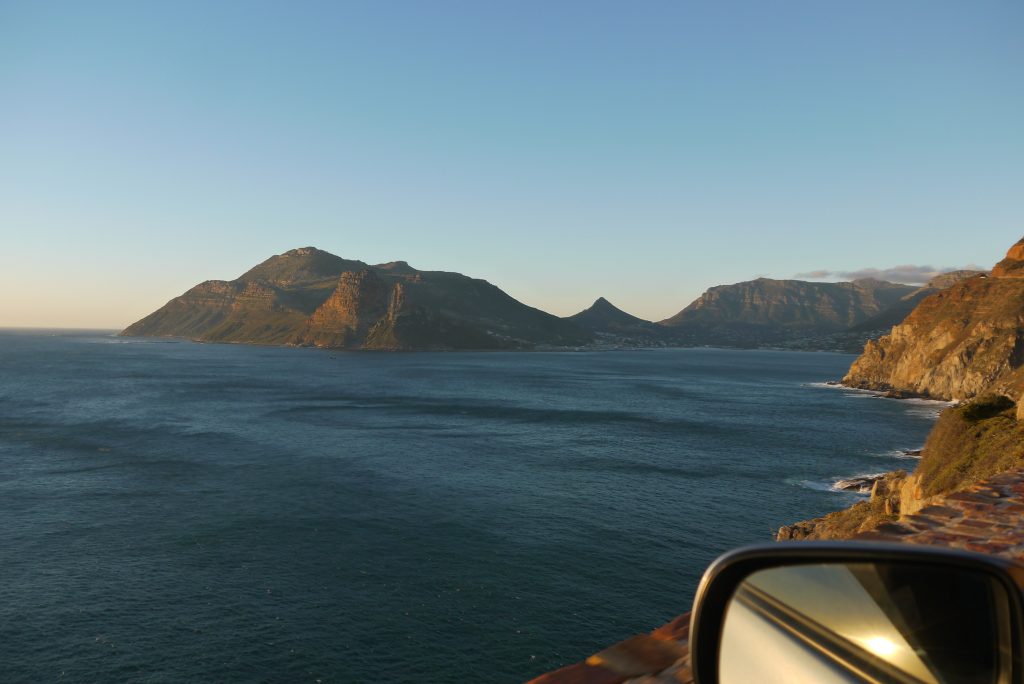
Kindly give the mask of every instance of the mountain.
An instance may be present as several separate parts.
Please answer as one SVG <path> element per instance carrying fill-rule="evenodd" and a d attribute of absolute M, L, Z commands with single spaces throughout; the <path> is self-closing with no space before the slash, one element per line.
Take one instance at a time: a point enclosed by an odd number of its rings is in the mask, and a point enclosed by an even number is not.
<path fill-rule="evenodd" d="M 965 279 L 986 274 L 982 271 L 970 270 L 959 270 L 942 274 L 934 277 L 925 285 L 905 296 L 897 303 L 878 314 L 851 328 L 852 331 L 870 331 L 887 330 L 900 323 L 912 312 L 917 305 L 927 297 L 940 291 L 948 288 Z"/>
<path fill-rule="evenodd" d="M 962 400 L 988 393 L 1004 394 L 1018 400 L 1024 387 L 1024 239 L 1013 246 L 989 276 L 982 274 L 965 279 L 946 289 L 926 297 L 906 319 L 877 341 L 869 342 L 842 382 L 848 386 L 880 390 L 888 390 L 947 400 Z"/>
<path fill-rule="evenodd" d="M 875 317 L 902 306 L 903 299 L 915 291 L 916 287 L 869 279 L 836 283 L 825 283 L 759 278 L 752 281 L 713 287 L 676 315 L 659 323 L 670 330 L 675 337 L 683 343 L 752 346 L 775 343 L 847 331 Z"/>
<path fill-rule="evenodd" d="M 401 261 L 371 266 L 361 261 L 347 260 L 308 246 L 271 257 L 233 281 L 204 281 L 122 332 L 125 336 L 163 336 L 186 337 L 200 341 L 298 345 L 353 349 L 417 350 L 422 349 L 524 349 L 540 345 L 573 346 L 588 343 L 592 336 L 578 325 L 522 304 L 488 282 L 455 273 L 418 270 Z"/>
<path fill-rule="evenodd" d="M 628 344 L 652 344 L 667 339 L 665 328 L 627 313 L 616 307 L 604 297 L 600 297 L 587 309 L 567 318 L 570 321 L 601 338 Z"/>

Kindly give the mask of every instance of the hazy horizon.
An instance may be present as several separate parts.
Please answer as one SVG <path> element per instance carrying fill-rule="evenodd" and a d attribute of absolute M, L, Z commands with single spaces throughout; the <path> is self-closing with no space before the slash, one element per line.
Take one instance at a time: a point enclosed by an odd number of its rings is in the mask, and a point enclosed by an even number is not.
<path fill-rule="evenodd" d="M 372 264 L 402 259 L 421 269 L 455 271 L 488 280 L 528 305 L 565 317 L 602 298 L 649 321 L 670 317 L 710 287 L 759 277 L 848 279 L 849 274 L 886 273 L 918 278 L 932 270 L 994 264 L 1024 232 L 1019 190 L 1024 184 L 1022 3 L 868 2 L 843 6 L 800 0 L 770 7 L 758 2 L 621 5 L 614 3 L 308 3 L 294 9 L 275 4 L 4 3 L 0 8 L 0 86 L 10 99 L 0 114 L 0 223 L 5 236 L 0 258 L 0 327 L 123 328 L 205 279 L 232 279 L 273 254 L 308 245 Z"/>
<path fill-rule="evenodd" d="M 796 274 L 792 277 L 779 279 L 807 280 L 813 282 L 840 282 L 868 278 L 872 278 L 910 285 L 921 285 L 931 277 L 957 269 L 953 267 L 937 268 L 930 267 L 898 266 L 888 270 L 892 273 L 881 272 L 877 273 L 849 272 L 812 273 Z M 122 324 L 100 325 L 86 325 L 38 324 L 0 323 L 0 329 L 49 330 L 121 330 L 165 304 L 171 299 L 185 292 L 184 290 L 169 297 L 167 301 L 160 302 L 151 309 Z M 548 312 L 563 317 L 578 313 L 594 304 L 598 298 L 604 298 L 617 307 L 645 319 L 645 317 L 618 305 L 615 300 L 604 295 L 597 295 L 590 301 L 582 305 L 578 309 L 562 313 Z M 646 319 L 654 322 L 666 319 L 677 313 L 692 302 L 687 300 L 665 315 Z M 916 269 L 917 278 L 899 278 L 893 279 L 886 277 L 906 272 L 911 269 Z M 232 280 L 247 271 L 254 263 L 232 278 L 207 278 L 203 280 Z M 405 259 L 400 259 L 421 270 L 436 270 L 427 266 L 422 268 L 415 263 Z M 990 270 L 990 266 L 981 266 L 970 264 L 963 268 Z M 467 273 L 463 275 L 486 279 L 486 277 Z M 523 303 L 536 308 L 542 308 L 525 301 Z M 380 265 L 389 262 L 383 261 L 369 264 Z M 315 245 L 303 245 L 303 247 L 318 247 Z M 716 285 L 724 285 L 732 283 L 716 283 Z M 359 257 L 347 257 L 357 260 Z M 491 283 L 500 287 L 500 283 Z M 708 285 L 705 290 L 715 285 Z"/>

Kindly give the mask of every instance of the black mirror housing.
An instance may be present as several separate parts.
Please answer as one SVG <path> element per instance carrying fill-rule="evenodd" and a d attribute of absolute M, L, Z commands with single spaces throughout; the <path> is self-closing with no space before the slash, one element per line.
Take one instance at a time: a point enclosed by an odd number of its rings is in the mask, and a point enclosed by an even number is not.
<path fill-rule="evenodd" d="M 695 684 L 733 684 L 755 676 L 762 681 L 823 681 L 924 683 L 987 682 L 994 684 L 1023 684 L 1024 568 L 1005 559 L 963 551 L 895 543 L 801 542 L 745 547 L 722 556 L 706 570 L 696 594 L 691 618 L 690 651 Z M 786 671 L 773 679 L 763 673 Z"/>

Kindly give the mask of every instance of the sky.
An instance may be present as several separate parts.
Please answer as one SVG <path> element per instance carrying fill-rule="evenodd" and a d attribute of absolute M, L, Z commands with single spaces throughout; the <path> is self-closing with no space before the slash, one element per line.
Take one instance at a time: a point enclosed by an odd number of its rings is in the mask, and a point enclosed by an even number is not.
<path fill-rule="evenodd" d="M 602 296 L 635 315 L 657 320 L 671 316 L 711 286 L 759 277 L 843 279 L 848 274 L 894 271 L 903 278 L 965 265 L 991 266 L 1024 231 L 1024 2 L 753 0 L 609 2 L 594 0 L 298 2 L 62 2 L 0 0 L 0 326 L 123 328 L 204 279 L 232 279 L 270 255 L 307 244 L 369 264 L 402 259 L 421 269 L 449 270 L 487 279 L 527 304 L 561 315 L 574 314 Z"/>

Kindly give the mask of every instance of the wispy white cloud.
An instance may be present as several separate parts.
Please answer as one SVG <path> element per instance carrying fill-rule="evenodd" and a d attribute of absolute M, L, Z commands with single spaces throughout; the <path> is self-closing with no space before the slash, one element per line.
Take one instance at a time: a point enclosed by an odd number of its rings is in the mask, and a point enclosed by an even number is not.
<path fill-rule="evenodd" d="M 959 267 L 951 267 L 937 268 L 927 265 L 914 265 L 906 264 L 881 269 L 869 267 L 851 271 L 834 271 L 822 269 L 796 274 L 796 278 L 819 280 L 830 279 L 855 280 L 869 278 L 893 282 L 912 284 L 924 284 L 936 276 L 958 270 L 987 270 L 979 266 L 971 265 Z"/>

